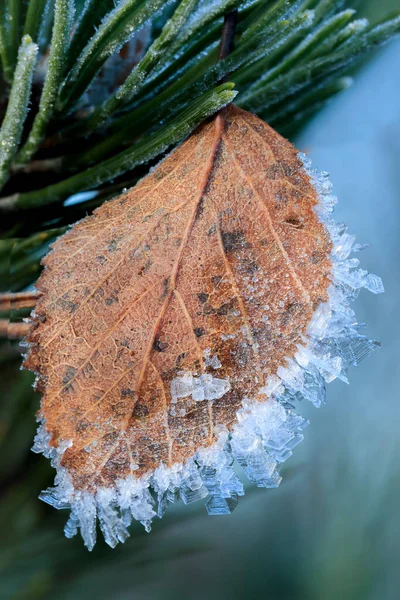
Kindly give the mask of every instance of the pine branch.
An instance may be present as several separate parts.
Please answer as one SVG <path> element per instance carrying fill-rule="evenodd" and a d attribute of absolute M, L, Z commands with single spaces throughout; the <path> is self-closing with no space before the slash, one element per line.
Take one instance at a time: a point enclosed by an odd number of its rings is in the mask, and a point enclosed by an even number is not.
<path fill-rule="evenodd" d="M 44 138 L 47 125 L 51 119 L 54 113 L 56 101 L 63 74 L 63 68 L 71 31 L 74 8 L 72 0 L 56 0 L 54 17 L 54 21 L 51 46 L 46 77 L 44 83 L 39 106 L 39 110 L 36 116 L 31 130 L 27 140 L 17 157 L 17 163 L 24 164 L 29 161 L 36 151 Z"/>
<path fill-rule="evenodd" d="M 8 311 L 13 310 L 18 310 L 22 308 L 29 308 L 34 307 L 36 303 L 38 298 L 40 297 L 40 293 L 36 292 L 21 292 L 14 294 L 8 293 L 0 294 L 0 312 Z"/>
<path fill-rule="evenodd" d="M 15 68 L 15 67 L 20 39 L 21 6 L 20 0 L 8 0 L 8 9 L 9 31 L 9 37 L 8 42 L 10 46 L 10 51 L 12 59 L 12 67 Z"/>
<path fill-rule="evenodd" d="M 100 106 L 98 107 L 86 122 L 85 126 L 86 130 L 95 129 L 105 121 L 110 116 L 123 106 L 128 104 L 140 90 L 143 83 L 172 41 L 178 34 L 187 21 L 198 0 L 183 0 L 176 9 L 171 19 L 167 21 L 159 37 L 155 39 L 140 62 L 134 68 L 123 84 Z"/>
<path fill-rule="evenodd" d="M 32 39 L 38 41 L 43 24 L 44 18 L 44 13 L 49 0 L 30 0 L 26 16 L 24 27 L 24 35 L 30 35 Z"/>
<path fill-rule="evenodd" d="M 354 10 L 347 10 L 337 14 L 320 24 L 303 39 L 293 50 L 288 52 L 279 62 L 273 57 L 268 56 L 263 61 L 261 66 L 259 63 L 255 65 L 255 73 L 258 77 L 256 82 L 248 87 L 247 92 L 242 95 L 242 101 L 245 102 L 247 97 L 251 96 L 255 90 L 262 88 L 266 82 L 288 71 L 293 67 L 304 62 L 313 51 L 318 53 L 319 45 L 338 30 L 342 30 L 343 26 L 347 24 L 354 14 Z M 251 73 L 247 70 L 245 79 L 249 82 Z M 297 30 L 291 32 L 289 39 L 297 35 Z M 267 68 L 271 62 L 278 63 L 271 68 Z M 276 52 L 281 55 L 282 51 L 279 47 Z M 260 72 L 264 72 L 260 77 Z M 315 12 L 313 16 L 315 19 Z"/>
<path fill-rule="evenodd" d="M 236 94 L 232 89 L 233 85 L 228 83 L 220 86 L 211 92 L 207 92 L 194 101 L 190 107 L 185 112 L 174 119 L 164 130 L 154 133 L 134 146 L 91 168 L 77 175 L 41 190 L 13 196 L 3 199 L 2 207 L 9 210 L 32 208 L 61 201 L 68 195 L 97 186 L 114 178 L 137 165 L 149 160 L 180 140 L 191 132 L 197 124 L 233 100 Z"/>
<path fill-rule="evenodd" d="M 5 1 L 0 3 L 0 55 L 4 78 L 7 83 L 11 83 L 13 74 L 13 70 L 12 49 L 10 41 L 10 36 L 8 18 L 8 9 Z"/>
<path fill-rule="evenodd" d="M 155 125 L 159 119 L 167 119 L 179 114 L 187 105 L 191 98 L 195 97 L 205 88 L 209 88 L 214 85 L 229 73 L 233 73 L 244 64 L 250 65 L 268 51 L 260 42 L 264 35 L 269 36 L 271 45 L 275 47 L 282 43 L 289 28 L 297 32 L 303 27 L 308 25 L 312 17 L 312 13 L 306 12 L 279 27 L 270 26 L 260 31 L 242 44 L 237 44 L 237 49 L 226 58 L 218 62 L 218 47 L 213 48 L 211 52 L 196 64 L 179 79 L 175 81 L 162 92 L 125 116 L 116 119 L 109 129 L 109 134 L 105 140 L 96 145 L 88 151 L 72 158 L 64 163 L 64 167 L 92 164 L 106 158 L 122 146 L 130 143 L 131 139 L 142 135 L 149 125 Z"/>
<path fill-rule="evenodd" d="M 304 89 L 311 81 L 315 84 L 337 72 L 347 69 L 361 57 L 366 52 L 390 39 L 394 33 L 398 33 L 400 29 L 400 16 L 395 16 L 394 18 L 375 27 L 371 27 L 364 31 L 358 31 L 334 51 L 325 56 L 318 56 L 307 62 L 298 65 L 287 74 L 284 74 L 261 86 L 252 94 L 242 100 L 239 100 L 240 105 L 245 106 L 256 112 L 281 102 L 287 97 Z"/>
<path fill-rule="evenodd" d="M 209 110 L 217 110 L 234 90 L 218 88 L 218 83 L 229 73 L 239 92 L 236 102 L 288 130 L 302 121 L 347 84 L 346 72 L 367 53 L 400 31 L 400 18 L 398 14 L 375 26 L 367 25 L 366 19 L 354 19 L 354 11 L 346 8 L 346 0 L 285 0 L 244 2 L 239 0 L 180 0 L 169 6 L 157 0 L 151 3 L 135 0 L 114 4 L 109 0 L 86 2 L 76 21 L 72 24 L 72 4 L 66 0 L 55 0 L 55 7 L 46 14 L 45 0 L 29 0 L 24 28 L 37 34 L 43 29 L 45 41 L 49 22 L 55 17 L 46 74 L 35 118 L 25 137 L 26 141 L 15 159 L 15 149 L 19 139 L 15 138 L 13 152 L 7 160 L 7 172 L 11 170 L 6 195 L 0 198 L 0 210 L 9 212 L 8 227 L 15 228 L 11 211 L 55 205 L 52 215 L 63 223 L 65 213 L 61 203 L 71 195 L 104 185 L 111 179 L 131 172 L 140 164 L 158 156 L 198 124 Z M 123 44 L 128 49 L 133 34 L 146 24 L 154 24 L 156 18 L 161 20 L 150 35 L 145 51 L 122 82 L 109 75 L 109 59 L 116 56 Z M 227 11 L 236 9 L 238 13 L 235 51 L 217 64 L 220 30 L 223 16 Z M 2 8 L 0 23 L 0 49 L 4 78 L 11 77 L 9 52 L 7 10 Z M 41 211 L 31 223 L 31 233 L 45 224 L 46 211 Z M 110 88 L 104 98 L 97 101 L 95 89 L 101 81 Z M 21 268 L 26 275 L 33 265 L 21 264 Z M 19 184 L 20 173 L 25 175 L 24 190 Z M 39 70 L 34 85 L 41 86 Z M 19 131 L 21 136 L 23 121 L 21 117 Z"/>
<path fill-rule="evenodd" d="M 11 322 L 7 319 L 0 319 L 0 338 L 7 338 L 11 340 L 17 340 L 21 339 L 25 337 L 29 331 L 30 326 L 26 323 L 15 323 Z"/>
<path fill-rule="evenodd" d="M 36 62 L 38 51 L 38 46 L 34 44 L 29 36 L 24 36 L 19 50 L 17 65 L 9 98 L 7 111 L 3 121 L 0 133 L 0 188 L 3 186 L 9 175 L 9 169 L 17 150 L 21 138 L 23 125 L 26 117 L 28 104 L 30 96 L 33 73 Z"/>
<path fill-rule="evenodd" d="M 73 67 L 84 48 L 88 43 L 91 38 L 96 32 L 106 14 L 114 8 L 114 0 L 88 0 L 85 4 L 81 15 L 76 26 L 69 49 L 67 59 L 65 65 L 65 72 L 69 72 Z"/>
<path fill-rule="evenodd" d="M 350 87 L 353 83 L 352 77 L 341 77 L 341 78 L 325 81 L 317 86 L 313 86 L 298 94 L 294 94 L 291 102 L 286 103 L 283 109 L 279 110 L 279 107 L 269 112 L 267 110 L 262 116 L 275 127 L 279 128 L 285 135 L 290 136 L 292 130 L 296 130 L 301 122 L 305 122 L 307 118 L 311 116 L 324 106 L 326 102 L 336 95 Z"/>
<path fill-rule="evenodd" d="M 0 246 L 0 282 L 14 293 L 32 283 L 40 271 L 40 262 L 42 257 L 48 252 L 50 243 L 57 237 L 66 231 L 67 227 L 56 227 L 58 228 L 47 229 L 26 238 L 19 239 L 11 238 L 7 240 L 3 240 Z"/>
<path fill-rule="evenodd" d="M 163 0 L 155 0 L 150 3 L 144 3 L 139 0 L 128 0 L 119 5 L 106 17 L 101 26 L 90 40 L 67 77 L 61 90 L 58 109 L 70 111 L 87 88 L 97 72 L 107 59 L 114 53 L 150 18 L 154 18 L 164 4 Z"/>

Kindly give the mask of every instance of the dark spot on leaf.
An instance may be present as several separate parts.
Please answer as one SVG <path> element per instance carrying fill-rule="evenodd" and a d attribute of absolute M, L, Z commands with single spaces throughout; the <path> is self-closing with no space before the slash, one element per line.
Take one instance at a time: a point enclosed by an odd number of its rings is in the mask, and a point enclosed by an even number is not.
<path fill-rule="evenodd" d="M 235 232 L 222 232 L 222 241 L 225 252 L 229 253 L 235 251 L 239 249 L 248 247 L 248 244 L 244 235 L 244 231 L 237 231 Z"/>
<path fill-rule="evenodd" d="M 216 311 L 216 313 L 220 316 L 224 316 L 228 314 L 234 309 L 235 301 L 233 300 L 230 301 L 220 306 Z"/>
<path fill-rule="evenodd" d="M 275 163 L 272 165 L 268 167 L 266 175 L 268 179 L 273 180 L 277 179 L 282 178 L 283 175 L 281 165 L 280 167 L 279 163 Z"/>
<path fill-rule="evenodd" d="M 61 391 L 62 394 L 70 394 L 74 393 L 75 389 L 73 385 L 73 383 L 67 383 L 69 384 L 65 385 Z"/>
<path fill-rule="evenodd" d="M 285 219 L 285 222 L 293 227 L 297 229 L 301 229 L 305 226 L 304 225 L 298 217 L 294 216 L 293 216 Z"/>
<path fill-rule="evenodd" d="M 108 252 L 112 253 L 113 252 L 117 249 L 117 240 L 113 239 L 109 242 L 109 243 L 107 247 Z"/>
<path fill-rule="evenodd" d="M 124 402 L 117 402 L 116 404 L 112 405 L 112 409 L 115 416 L 120 417 L 124 416 L 126 412 L 126 403 Z"/>
<path fill-rule="evenodd" d="M 197 207 L 195 216 L 195 220 L 198 220 L 202 214 L 204 210 L 204 197 L 202 197 L 199 202 Z"/>
<path fill-rule="evenodd" d="M 69 383 L 73 378 L 77 372 L 77 369 L 71 366 L 68 366 L 65 371 L 62 379 L 62 383 L 65 385 Z"/>
<path fill-rule="evenodd" d="M 118 298 L 114 296 L 111 296 L 107 298 L 106 297 L 105 302 L 104 300 L 106 306 L 110 306 L 111 305 L 115 302 L 117 302 Z"/>
<path fill-rule="evenodd" d="M 153 349 L 157 351 L 157 352 L 161 352 L 165 351 L 168 347 L 168 343 L 162 341 L 158 338 L 156 337 L 153 343 Z"/>
<path fill-rule="evenodd" d="M 103 436 L 103 439 L 107 446 L 109 446 L 115 442 L 119 436 L 120 435 L 118 431 L 113 431 Z"/>
<path fill-rule="evenodd" d="M 291 302 L 286 305 L 284 309 L 285 312 L 283 314 L 281 320 L 282 326 L 285 326 L 293 322 L 294 314 L 301 308 L 301 304 L 299 304 L 296 302 Z"/>
<path fill-rule="evenodd" d="M 255 273 L 259 268 L 256 262 L 252 261 L 244 261 L 243 264 L 243 270 L 247 273 L 251 275 Z"/>
<path fill-rule="evenodd" d="M 167 278 L 163 280 L 163 291 L 161 297 L 163 299 L 165 299 L 168 293 L 169 289 L 169 278 Z"/>
<path fill-rule="evenodd" d="M 200 337 L 204 335 L 205 334 L 205 330 L 202 328 L 196 328 L 195 327 L 194 332 L 196 336 L 196 337 Z"/>
<path fill-rule="evenodd" d="M 184 352 L 179 354 L 176 360 L 176 365 L 179 367 L 186 356 L 186 352 Z"/>
<path fill-rule="evenodd" d="M 222 276 L 213 276 L 211 279 L 211 280 L 213 284 L 213 285 L 217 286 L 220 282 L 222 280 Z"/>
<path fill-rule="evenodd" d="M 132 415 L 133 418 L 141 418 L 145 417 L 149 414 L 149 410 L 147 406 L 138 402 L 137 402 L 133 410 Z"/>
<path fill-rule="evenodd" d="M 297 172 L 297 169 L 292 165 L 284 161 L 282 161 L 281 164 L 281 166 L 286 176 L 289 177 L 293 175 Z"/>
<path fill-rule="evenodd" d="M 313 264 L 318 264 L 323 261 L 325 257 L 322 251 L 316 251 L 312 253 L 310 257 L 310 262 Z"/>
<path fill-rule="evenodd" d="M 62 308 L 63 309 L 70 313 L 74 313 L 77 309 L 79 305 L 67 299 L 59 298 L 56 304 Z"/>
<path fill-rule="evenodd" d="M 283 187 L 279 189 L 278 190 L 275 195 L 276 205 L 275 203 L 275 208 L 280 208 L 285 205 L 289 203 L 291 199 L 291 197 L 287 189 Z"/>
<path fill-rule="evenodd" d="M 78 422 L 76 426 L 76 432 L 82 432 L 86 430 L 89 427 L 90 423 L 85 419 L 83 420 Z"/>
<path fill-rule="evenodd" d="M 135 393 L 132 389 L 128 388 L 122 388 L 121 391 L 121 395 L 122 397 L 126 397 L 126 396 L 130 397 L 134 396 Z"/>
<path fill-rule="evenodd" d="M 223 304 L 220 306 L 216 308 L 209 304 L 204 305 L 203 313 L 206 315 L 210 315 L 212 314 L 220 316 L 225 316 L 229 314 L 235 307 L 235 300 L 233 299 L 228 302 Z"/>
<path fill-rule="evenodd" d="M 163 171 L 159 171 L 157 170 L 153 172 L 153 176 L 156 181 L 160 181 L 161 180 L 165 177 L 165 173 Z"/>
<path fill-rule="evenodd" d="M 90 361 L 82 368 L 82 372 L 85 376 L 89 376 L 94 370 L 94 368 L 91 362 Z"/>
<path fill-rule="evenodd" d="M 209 294 L 202 292 L 201 293 L 197 295 L 199 300 L 202 304 L 206 303 L 209 297 Z"/>
<path fill-rule="evenodd" d="M 142 276 L 148 271 L 152 264 L 151 260 L 147 260 L 147 262 L 139 269 L 138 274 L 140 276 Z"/>

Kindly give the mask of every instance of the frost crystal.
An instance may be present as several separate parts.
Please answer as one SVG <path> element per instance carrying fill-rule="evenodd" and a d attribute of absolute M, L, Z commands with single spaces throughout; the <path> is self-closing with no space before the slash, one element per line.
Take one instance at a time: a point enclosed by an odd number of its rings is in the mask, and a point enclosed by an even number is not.
<path fill-rule="evenodd" d="M 211 352 L 210 348 L 207 348 L 204 352 L 204 363 L 206 367 L 210 367 L 214 369 L 218 369 L 222 367 L 222 364 L 218 358 L 216 354 L 214 354 L 211 358 Z"/>
<path fill-rule="evenodd" d="M 172 402 L 176 402 L 177 398 L 182 398 L 191 395 L 193 400 L 198 401 L 219 399 L 230 390 L 230 383 L 228 379 L 221 379 L 215 378 L 210 374 L 204 374 L 196 377 L 189 373 L 187 373 L 173 379 L 171 383 L 171 392 Z"/>
<path fill-rule="evenodd" d="M 65 530 L 66 537 L 72 537 L 79 529 L 87 547 L 91 550 L 95 544 L 97 518 L 106 541 L 112 547 L 129 536 L 127 528 L 133 519 L 141 522 L 148 532 L 155 516 L 162 517 L 168 505 L 182 499 L 185 504 L 204 498 L 207 511 L 211 515 L 228 514 L 232 512 L 244 490 L 234 468 L 235 463 L 241 467 L 248 479 L 260 487 L 277 487 L 280 482 L 279 467 L 292 453 L 293 448 L 303 439 L 302 431 L 308 422 L 294 412 L 293 405 L 304 397 L 318 407 L 325 401 L 325 384 L 337 378 L 347 381 L 346 371 L 349 365 L 356 365 L 379 345 L 362 336 L 349 302 L 356 297 L 359 289 L 364 287 L 374 293 L 382 293 L 383 287 L 380 278 L 359 268 L 359 261 L 349 255 L 363 249 L 347 231 L 345 225 L 335 223 L 331 217 L 336 200 L 327 173 L 317 171 L 312 168 L 310 159 L 303 154 L 298 154 L 319 196 L 319 204 L 314 208 L 330 234 L 333 246 L 332 255 L 332 282 L 328 291 L 328 300 L 317 308 L 309 324 L 304 344 L 298 347 L 296 355 L 279 368 L 277 374 L 268 378 L 258 393 L 265 396 L 265 403 L 244 397 L 232 432 L 223 426 L 216 432 L 218 439 L 212 446 L 200 450 L 184 464 L 174 464 L 169 468 L 162 465 L 153 472 L 141 478 L 130 477 L 119 481 L 115 489 L 101 488 L 94 494 L 74 490 L 68 472 L 60 466 L 61 455 L 70 444 L 66 442 L 55 448 L 49 448 L 49 437 L 42 422 L 36 437 L 33 450 L 49 456 L 57 472 L 55 487 L 41 494 L 41 499 L 58 508 L 72 508 Z M 198 376 L 183 372 L 172 380 L 170 392 L 174 403 L 180 398 L 190 397 L 195 401 L 211 401 L 222 397 L 232 388 L 228 379 L 215 378 L 210 371 Z M 222 366 L 217 356 L 208 349 L 204 354 L 204 369 L 213 370 Z"/>

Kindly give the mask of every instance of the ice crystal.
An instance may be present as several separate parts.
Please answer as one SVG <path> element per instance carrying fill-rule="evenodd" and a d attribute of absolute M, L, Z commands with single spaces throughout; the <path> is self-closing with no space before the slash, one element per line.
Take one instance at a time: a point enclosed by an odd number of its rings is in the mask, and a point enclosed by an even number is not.
<path fill-rule="evenodd" d="M 183 398 L 191 395 L 192 399 L 196 401 L 211 400 L 219 399 L 230 390 L 230 383 L 228 379 L 224 379 L 214 378 L 210 373 L 203 374 L 198 377 L 194 376 L 190 373 L 186 373 L 171 380 L 171 392 L 172 402 L 176 402 L 177 398 Z M 218 360 L 218 363 L 212 362 L 213 365 L 217 364 L 221 365 Z M 216 366 L 215 368 L 220 368 Z"/>
<path fill-rule="evenodd" d="M 279 466 L 291 456 L 293 448 L 303 439 L 302 431 L 308 422 L 293 410 L 296 401 L 305 398 L 318 407 L 325 401 L 325 385 L 337 378 L 347 381 L 347 369 L 349 365 L 356 365 L 376 348 L 377 344 L 359 333 L 360 328 L 350 304 L 362 286 L 374 293 L 383 292 L 381 279 L 359 268 L 359 261 L 349 256 L 362 248 L 347 231 L 345 226 L 334 222 L 331 217 L 337 199 L 332 194 L 332 186 L 327 173 L 312 169 L 310 159 L 303 154 L 299 154 L 306 172 L 319 195 L 319 202 L 315 210 L 331 236 L 332 244 L 332 282 L 328 291 L 328 300 L 317 308 L 310 322 L 303 344 L 299 346 L 296 355 L 279 368 L 276 375 L 269 377 L 258 393 L 265 395 L 265 403 L 244 397 L 232 432 L 221 426 L 217 432 L 218 440 L 211 446 L 200 450 L 184 464 L 162 465 L 153 472 L 140 478 L 131 477 L 118 481 L 116 489 L 99 488 L 96 494 L 74 490 L 68 472 L 60 466 L 61 455 L 68 446 L 68 441 L 56 448 L 49 449 L 49 437 L 42 422 L 35 440 L 34 452 L 43 452 L 50 457 L 57 472 L 55 487 L 42 493 L 41 498 L 57 508 L 71 507 L 71 514 L 64 531 L 71 538 L 79 529 L 87 547 L 92 549 L 96 539 L 96 524 L 97 518 L 106 541 L 112 547 L 126 539 L 129 534 L 127 529 L 133 519 L 140 521 L 148 532 L 155 516 L 162 517 L 168 505 L 181 499 L 186 504 L 203 498 L 209 515 L 230 514 L 245 491 L 236 471 L 235 462 L 250 480 L 260 487 L 277 487 L 281 480 Z M 210 401 L 220 398 L 230 390 L 230 380 L 215 378 L 210 370 L 222 367 L 218 357 L 206 351 L 204 355 L 204 366 L 208 371 L 199 376 L 183 372 L 171 381 L 172 402 L 191 396 L 194 401 Z"/>
<path fill-rule="evenodd" d="M 206 367 L 210 367 L 214 369 L 218 369 L 222 367 L 222 364 L 218 358 L 218 357 L 215 353 L 212 357 L 211 354 L 211 350 L 212 349 L 208 348 L 204 351 L 204 363 Z"/>

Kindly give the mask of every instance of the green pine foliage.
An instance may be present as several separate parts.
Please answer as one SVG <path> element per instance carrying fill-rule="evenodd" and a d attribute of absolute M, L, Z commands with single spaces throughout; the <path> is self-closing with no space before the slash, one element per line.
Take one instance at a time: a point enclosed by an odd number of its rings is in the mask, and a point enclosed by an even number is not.
<path fill-rule="evenodd" d="M 76 221 L 144 176 L 150 167 L 208 117 L 232 101 L 253 112 L 290 137 L 333 96 L 350 86 L 352 71 L 367 54 L 400 32 L 400 11 L 372 25 L 352 8 L 363 3 L 341 0 L 71 0 L 0 0 L 0 229 L 0 289 L 18 291 L 32 285 L 40 273 L 40 262 L 52 241 Z M 39 461 L 29 451 L 34 431 L 33 414 L 39 403 L 31 388 L 31 373 L 17 371 L 20 361 L 19 347 L 6 342 L 0 344 L 0 363 L 7 401 L 0 407 L 0 481 L 6 491 L 0 496 L 1 540 L 7 532 L 14 539 L 12 550 L 25 568 L 9 577 L 5 597 L 34 598 L 61 597 L 56 580 L 64 575 L 65 561 L 81 575 L 89 563 L 80 543 L 65 542 L 59 531 L 60 516 L 48 513 L 36 499 L 38 492 L 50 483 L 52 475 L 46 461 Z M 219 41 L 225 13 L 238 10 L 234 49 L 230 55 L 218 62 Z M 129 565 L 140 564 L 144 533 L 137 534 L 135 550 Z M 1 314 L 1 318 L 19 319 L 29 314 L 25 309 L 15 314 Z M 9 554 L 2 555 L 0 569 L 8 566 Z M 117 549 L 112 565 L 121 560 L 123 549 Z M 70 555 L 56 554 L 69 543 Z M 104 548 L 98 550 L 101 562 L 106 565 Z M 58 536 L 51 534 L 55 522 Z"/>
<path fill-rule="evenodd" d="M 151 1 L 75 0 L 13 0 L 0 6 L 0 46 L 1 70 L 0 117 L 3 122 L 0 135 L 0 210 L 6 256 L 12 246 L 18 254 L 19 238 L 32 237 L 37 249 L 9 273 L 8 263 L 0 263 L 0 275 L 13 292 L 34 281 L 40 269 L 40 258 L 46 252 L 52 233 L 82 217 L 105 200 L 135 182 L 166 151 L 178 143 L 203 120 L 234 99 L 238 105 L 259 115 L 284 134 L 290 136 L 331 97 L 347 87 L 351 81 L 346 75 L 364 55 L 400 31 L 400 11 L 377 24 L 358 18 L 345 0 L 189 0 Z M 228 57 L 218 62 L 218 49 L 224 14 L 235 9 L 239 12 L 234 49 Z M 65 204 L 72 195 L 86 193 L 73 209 Z M 45 232 L 46 242 L 37 242 L 37 232 Z M 230 82 L 219 84 L 228 75 Z"/>
<path fill-rule="evenodd" d="M 345 0 L 209 0 L 153 1 L 129 0 L 118 2 L 58 0 L 51 2 L 14 0 L 0 10 L 0 53 L 2 61 L 2 102 L 4 122 L 0 161 L 2 168 L 0 211 L 4 214 L 19 211 L 18 228 L 25 236 L 44 226 L 49 214 L 41 209 L 42 218 L 32 219 L 21 212 L 52 205 L 51 214 L 54 219 L 64 219 L 63 203 L 73 194 L 96 189 L 99 204 L 112 180 L 130 183 L 145 172 L 144 164 L 155 159 L 178 142 L 205 118 L 236 97 L 238 105 L 255 112 L 283 130 L 290 129 L 332 95 L 349 84 L 342 76 L 365 53 L 387 40 L 400 30 L 400 13 L 374 25 L 356 18 L 354 10 L 347 8 Z M 40 48 L 37 68 L 31 86 L 30 111 L 27 118 L 27 82 L 23 87 L 17 74 L 18 46 L 15 42 L 25 31 Z M 218 46 L 224 13 L 238 9 L 238 21 L 234 50 L 226 59 L 218 61 Z M 228 74 L 232 83 L 220 85 L 219 81 Z M 16 225 L 12 215 L 7 215 L 7 224 Z"/>

